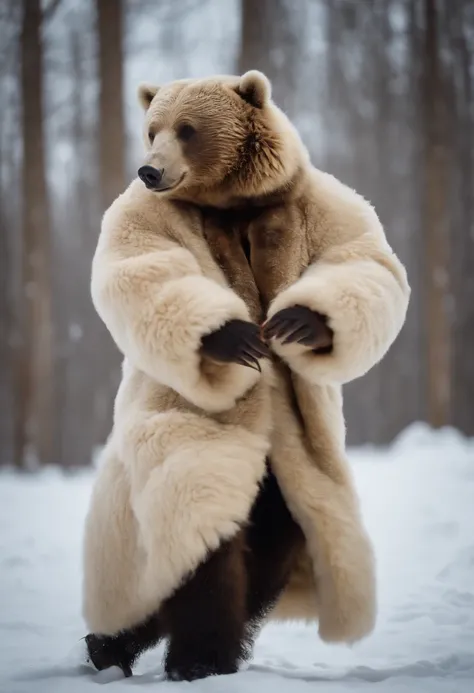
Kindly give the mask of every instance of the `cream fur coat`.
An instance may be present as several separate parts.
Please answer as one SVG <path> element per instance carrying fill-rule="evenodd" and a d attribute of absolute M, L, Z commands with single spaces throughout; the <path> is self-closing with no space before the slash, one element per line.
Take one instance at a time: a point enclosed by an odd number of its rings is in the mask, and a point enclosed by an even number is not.
<path fill-rule="evenodd" d="M 279 362 L 265 363 L 261 374 L 244 366 L 209 363 L 199 353 L 201 338 L 233 318 L 249 319 L 251 310 L 215 259 L 203 235 L 201 214 L 191 205 L 176 204 L 149 191 L 136 179 L 105 214 L 93 264 L 92 294 L 95 307 L 124 356 L 123 377 L 116 399 L 113 429 L 104 451 L 86 523 L 85 545 L 84 615 L 91 631 L 109 635 L 145 620 L 222 539 L 232 537 L 247 519 L 269 456 L 289 508 L 305 533 L 307 548 L 271 617 L 316 620 L 323 640 L 353 642 L 371 632 L 377 614 L 373 551 L 361 519 L 358 502 L 346 457 L 341 386 L 367 372 L 386 352 L 403 325 L 410 292 L 404 268 L 390 248 L 374 210 L 363 198 L 329 175 L 309 167 L 299 183 L 301 219 L 294 219 L 294 211 L 269 212 L 249 227 L 253 272 L 267 317 L 295 304 L 304 305 L 327 316 L 335 337 L 333 353 L 319 356 L 300 345 L 271 344 Z M 300 225 L 300 234 L 280 231 Z"/>

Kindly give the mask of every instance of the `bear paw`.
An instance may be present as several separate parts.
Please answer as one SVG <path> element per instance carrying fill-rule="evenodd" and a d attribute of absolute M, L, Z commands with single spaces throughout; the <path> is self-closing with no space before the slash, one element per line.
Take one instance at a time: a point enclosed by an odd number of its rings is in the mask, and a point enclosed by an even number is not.
<path fill-rule="evenodd" d="M 282 340 L 283 344 L 297 343 L 312 349 L 317 353 L 328 353 L 332 350 L 333 342 L 333 333 L 327 322 L 326 317 L 304 306 L 296 305 L 278 312 L 263 326 L 263 336 L 268 341 L 272 339 Z"/>
<path fill-rule="evenodd" d="M 218 675 L 229 675 L 237 672 L 239 667 L 239 656 L 226 647 L 222 647 L 222 643 L 215 643 L 214 647 L 212 643 L 205 640 L 202 644 L 195 643 L 176 648 L 171 645 L 166 657 L 165 670 L 167 678 L 174 681 L 192 681 Z"/>
<path fill-rule="evenodd" d="M 135 657 L 128 651 L 126 646 L 120 636 L 114 637 L 102 637 L 92 634 L 88 634 L 85 638 L 87 649 L 88 659 L 94 666 L 99 671 L 110 668 L 114 666 L 119 667 L 123 672 L 125 677 L 132 677 L 132 667 Z"/>
<path fill-rule="evenodd" d="M 226 323 L 219 329 L 203 337 L 201 351 L 202 355 L 223 363 L 235 363 L 256 369 L 261 370 L 259 359 L 271 356 L 268 347 L 260 340 L 260 330 L 259 326 L 247 321 L 235 319 Z"/>

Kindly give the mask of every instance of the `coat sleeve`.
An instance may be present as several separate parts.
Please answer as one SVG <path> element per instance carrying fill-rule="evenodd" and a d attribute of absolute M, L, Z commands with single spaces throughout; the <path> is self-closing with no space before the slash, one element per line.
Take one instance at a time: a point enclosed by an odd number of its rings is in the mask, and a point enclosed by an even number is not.
<path fill-rule="evenodd" d="M 287 362 L 291 369 L 308 380 L 320 384 L 343 384 L 362 376 L 385 355 L 404 324 L 410 292 L 405 269 L 386 241 L 377 219 L 375 233 L 370 227 L 354 239 L 346 240 L 339 245 L 332 245 L 313 262 L 296 282 L 281 292 L 270 305 L 269 318 L 281 310 L 296 305 L 302 305 L 326 316 L 333 333 L 333 350 L 327 354 L 318 354 L 300 345 L 293 344 L 285 345 L 278 341 L 273 344 L 274 350 Z M 376 218 L 374 213 L 371 220 L 373 225 Z"/>
<path fill-rule="evenodd" d="M 231 319 L 249 320 L 248 310 L 245 304 L 234 292 L 203 276 L 197 261 L 189 251 L 165 237 L 154 237 L 152 247 L 142 248 L 139 253 L 124 255 L 119 244 L 110 244 L 103 232 L 93 261 L 91 290 L 94 306 L 121 351 L 130 363 L 157 381 L 173 389 L 197 407 L 210 412 L 226 411 L 258 381 L 259 372 L 236 364 L 221 364 L 210 362 L 199 353 L 203 336 L 217 329 Z"/>

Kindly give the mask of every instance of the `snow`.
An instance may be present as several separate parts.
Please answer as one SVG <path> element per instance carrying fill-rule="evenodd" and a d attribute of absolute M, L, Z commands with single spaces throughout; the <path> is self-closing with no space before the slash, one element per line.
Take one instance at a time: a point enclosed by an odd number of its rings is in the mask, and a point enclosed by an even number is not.
<path fill-rule="evenodd" d="M 82 525 L 93 478 L 92 471 L 67 476 L 51 469 L 37 475 L 0 474 L 0 687 L 1 693 L 92 693 L 105 684 L 107 693 L 147 690 L 200 691 L 212 693 L 274 693 L 301 693 L 318 690 L 333 693 L 356 691 L 428 693 L 462 693 L 474 690 L 474 440 L 467 440 L 454 430 L 431 431 L 421 423 L 408 428 L 389 449 L 363 448 L 349 451 L 367 525 L 375 543 L 378 563 L 380 614 L 375 634 L 352 648 L 325 645 L 318 640 L 316 629 L 297 624 L 266 627 L 258 641 L 254 659 L 239 675 L 209 679 L 191 684 L 162 682 L 161 650 L 148 653 L 141 661 L 133 678 L 125 680 L 117 669 L 98 673 L 84 663 L 82 638 L 85 633 L 80 614 L 80 574 Z"/>

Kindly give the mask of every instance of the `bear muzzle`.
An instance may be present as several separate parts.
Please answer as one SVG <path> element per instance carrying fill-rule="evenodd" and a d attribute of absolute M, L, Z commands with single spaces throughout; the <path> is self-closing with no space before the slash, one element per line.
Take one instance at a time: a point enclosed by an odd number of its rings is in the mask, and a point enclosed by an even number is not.
<path fill-rule="evenodd" d="M 163 185 L 163 181 L 164 169 L 158 169 L 152 166 L 148 165 L 144 165 L 138 169 L 138 175 L 148 189 L 153 190 L 158 190 L 168 186 Z"/>

